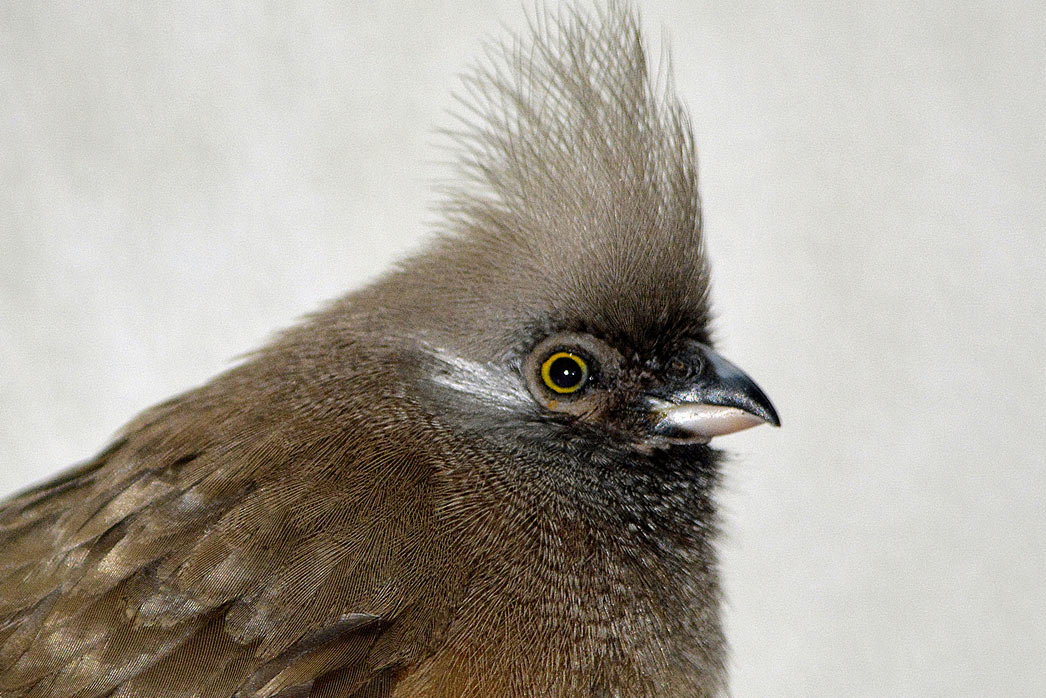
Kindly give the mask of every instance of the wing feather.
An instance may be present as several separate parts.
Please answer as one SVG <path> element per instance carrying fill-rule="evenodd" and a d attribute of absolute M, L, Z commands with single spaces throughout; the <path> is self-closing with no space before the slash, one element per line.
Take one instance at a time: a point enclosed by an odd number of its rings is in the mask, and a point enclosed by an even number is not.
<path fill-rule="evenodd" d="M 420 656 L 435 634 L 431 626 L 394 634 L 405 644 L 384 642 L 376 655 L 376 642 L 421 595 L 435 594 L 444 605 L 455 594 L 438 586 L 455 579 L 433 555 L 450 547 L 439 542 L 432 497 L 434 467 L 361 424 L 346 423 L 336 434 L 324 433 L 292 415 L 262 431 L 249 413 L 235 413 L 190 394 L 145 415 L 97 459 L 0 505 L 0 694 L 47 697 L 293 695 L 348 686 L 364 695 L 384 696 L 382 673 L 405 658 Z"/>

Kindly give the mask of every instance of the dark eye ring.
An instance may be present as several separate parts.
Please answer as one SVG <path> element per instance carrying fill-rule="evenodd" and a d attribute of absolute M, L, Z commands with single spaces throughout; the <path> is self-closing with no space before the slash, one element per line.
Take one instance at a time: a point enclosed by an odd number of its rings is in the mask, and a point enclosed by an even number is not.
<path fill-rule="evenodd" d="M 588 363 L 580 356 L 568 352 L 561 351 L 551 354 L 541 365 L 541 376 L 545 385 L 550 389 L 559 394 L 567 394 L 575 392 L 583 387 L 589 376 L 589 370 Z"/>

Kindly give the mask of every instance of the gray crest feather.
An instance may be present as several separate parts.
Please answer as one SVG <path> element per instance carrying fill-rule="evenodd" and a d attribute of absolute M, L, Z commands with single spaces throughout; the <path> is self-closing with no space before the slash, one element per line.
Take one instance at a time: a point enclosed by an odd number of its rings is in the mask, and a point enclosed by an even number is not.
<path fill-rule="evenodd" d="M 650 76 L 637 16 L 627 5 L 615 2 L 593 16 L 571 6 L 555 15 L 538 10 L 531 19 L 530 36 L 489 48 L 487 61 L 466 77 L 458 130 L 448 131 L 458 150 L 456 183 L 444 189 L 445 237 L 439 263 L 460 272 L 469 283 L 490 292 L 484 270 L 502 287 L 530 289 L 519 302 L 558 309 L 564 324 L 583 324 L 629 340 L 676 331 L 700 334 L 708 320 L 708 274 L 701 247 L 701 210 L 693 139 L 685 110 L 671 93 L 670 72 L 664 65 L 659 79 Z"/>
<path fill-rule="evenodd" d="M 695 462 L 658 452 L 639 466 L 609 438 L 548 439 L 568 432 L 570 422 L 552 422 L 520 381 L 518 356 L 549 331 L 580 330 L 603 336 L 625 353 L 629 346 L 704 338 L 709 313 L 693 140 L 682 108 L 649 72 L 634 12 L 618 2 L 591 16 L 574 9 L 533 17 L 530 36 L 504 48 L 465 81 L 470 126 L 456 132 L 462 183 L 444 190 L 445 228 L 434 246 L 371 285 L 345 297 L 224 374 L 139 416 L 108 449 L 78 469 L 0 504 L 0 696 L 57 698 L 249 696 L 347 698 L 554 695 L 715 696 L 722 686 L 723 656 L 713 549 L 715 454 L 701 450 Z"/>

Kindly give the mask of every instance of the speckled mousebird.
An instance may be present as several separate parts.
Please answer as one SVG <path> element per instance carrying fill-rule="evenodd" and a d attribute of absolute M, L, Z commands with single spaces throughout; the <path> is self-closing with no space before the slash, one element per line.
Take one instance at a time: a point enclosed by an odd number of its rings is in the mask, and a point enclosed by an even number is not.
<path fill-rule="evenodd" d="M 430 246 L 372 283 L 329 305 L 213 381 L 144 412 L 95 458 L 4 503 L 0 509 L 0 696 L 457 698 L 706 697 L 724 693 L 724 650 L 715 546 L 719 458 L 709 439 L 760 423 L 779 424 L 772 404 L 748 377 L 710 348 L 708 266 L 703 255 L 694 147 L 686 115 L 664 82 L 650 78 L 634 11 L 616 3 L 602 11 L 537 12 L 529 33 L 466 80 L 464 126 L 454 133 L 459 152 L 457 180 L 444 191 L 444 226 Z"/>

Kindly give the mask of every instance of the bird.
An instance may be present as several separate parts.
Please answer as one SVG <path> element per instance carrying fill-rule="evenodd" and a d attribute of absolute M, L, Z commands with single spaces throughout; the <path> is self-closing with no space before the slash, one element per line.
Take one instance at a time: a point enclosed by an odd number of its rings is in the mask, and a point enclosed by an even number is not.
<path fill-rule="evenodd" d="M 97 456 L 0 504 L 0 697 L 334 698 L 709 697 L 726 694 L 727 672 L 716 545 L 720 527 L 715 498 L 724 460 L 712 439 L 759 424 L 781 424 L 771 401 L 749 376 L 714 350 L 709 266 L 704 248 L 694 138 L 687 114 L 665 73 L 649 67 L 636 9 L 620 1 L 590 10 L 571 5 L 532 14 L 526 30 L 504 42 L 464 77 L 454 126 L 445 130 L 454 154 L 431 242 L 373 281 L 316 311 L 207 383 L 134 417 Z"/>

